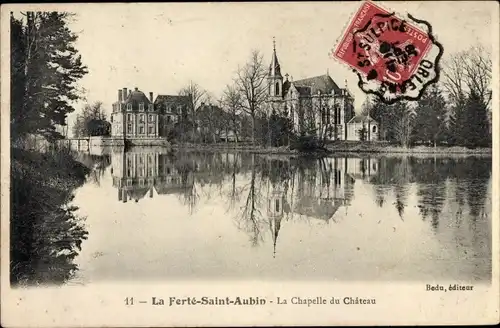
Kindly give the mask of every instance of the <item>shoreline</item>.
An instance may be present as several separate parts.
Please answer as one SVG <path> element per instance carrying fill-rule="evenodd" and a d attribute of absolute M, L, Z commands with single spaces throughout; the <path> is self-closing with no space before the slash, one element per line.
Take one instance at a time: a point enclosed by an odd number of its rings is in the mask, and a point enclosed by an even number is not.
<path fill-rule="evenodd" d="M 416 155 L 437 155 L 441 156 L 452 155 L 477 156 L 492 156 L 492 148 L 481 148 L 471 149 L 456 146 L 450 147 L 433 147 L 419 146 L 410 148 L 406 148 L 389 145 L 379 145 L 361 144 L 332 144 L 326 145 L 326 151 L 300 152 L 296 150 L 292 150 L 285 146 L 281 147 L 267 147 L 246 145 L 224 144 L 172 144 L 172 148 L 176 150 L 197 151 L 219 151 L 242 152 L 247 152 L 259 154 L 273 154 L 284 155 L 305 156 L 310 155 L 314 156 L 323 155 L 349 154 L 360 155 L 378 155 L 391 154 L 415 156 Z"/>

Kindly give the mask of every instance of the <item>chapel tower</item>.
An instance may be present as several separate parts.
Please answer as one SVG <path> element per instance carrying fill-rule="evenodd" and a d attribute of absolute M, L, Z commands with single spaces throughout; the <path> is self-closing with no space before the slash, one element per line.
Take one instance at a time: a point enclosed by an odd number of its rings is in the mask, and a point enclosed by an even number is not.
<path fill-rule="evenodd" d="M 271 63 L 269 69 L 268 79 L 269 89 L 269 96 L 275 100 L 282 99 L 283 95 L 283 77 L 281 74 L 280 64 L 279 63 L 276 52 L 276 44 L 273 36 L 273 53 Z"/>

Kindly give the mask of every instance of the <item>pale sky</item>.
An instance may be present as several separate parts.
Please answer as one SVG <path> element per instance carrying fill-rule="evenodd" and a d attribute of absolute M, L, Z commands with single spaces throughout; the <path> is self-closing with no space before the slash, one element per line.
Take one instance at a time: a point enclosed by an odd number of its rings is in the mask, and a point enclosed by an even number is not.
<path fill-rule="evenodd" d="M 76 22 L 71 24 L 71 30 L 81 32 L 76 45 L 82 55 L 82 59 L 89 69 L 89 74 L 80 81 L 81 87 L 85 88 L 88 101 L 102 101 L 109 114 L 119 88 L 138 88 L 147 94 L 151 91 L 157 94 L 176 94 L 189 80 L 193 80 L 216 97 L 220 95 L 226 84 L 231 83 L 236 69 L 245 63 L 252 49 L 261 50 L 267 66 L 271 60 L 273 35 L 276 39 L 277 52 L 283 75 L 288 72 L 295 80 L 329 73 L 339 86 L 343 87 L 346 78 L 348 87 L 355 97 L 355 105 L 358 112 L 366 96 L 356 87 L 357 78 L 348 68 L 330 57 L 329 52 L 335 45 L 351 18 L 360 6 L 361 2 L 322 3 L 220 3 L 204 4 L 200 3 L 168 4 L 101 4 L 57 5 L 57 8 L 65 8 L 77 14 Z M 381 2 L 382 6 L 403 15 L 408 12 L 431 23 L 438 40 L 444 45 L 444 60 L 451 54 L 479 43 L 489 50 L 494 37 L 492 29 L 497 21 L 493 17 L 498 14 L 498 5 L 494 2 L 413 2 Z M 82 106 L 81 102 L 76 107 L 78 112 Z"/>

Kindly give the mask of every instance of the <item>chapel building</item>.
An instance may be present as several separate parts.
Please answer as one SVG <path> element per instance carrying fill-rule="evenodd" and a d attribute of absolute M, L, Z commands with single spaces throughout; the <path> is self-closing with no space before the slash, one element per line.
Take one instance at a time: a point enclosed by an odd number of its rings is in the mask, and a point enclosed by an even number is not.
<path fill-rule="evenodd" d="M 294 81 L 287 73 L 283 79 L 281 68 L 276 51 L 275 42 L 273 42 L 273 52 L 268 77 L 268 96 L 271 110 L 280 111 L 291 117 L 295 132 L 300 133 L 310 133 L 314 131 L 318 136 L 330 140 L 348 140 L 347 123 L 355 116 L 354 109 L 354 98 L 348 90 L 346 84 L 345 88 L 340 88 L 336 82 L 327 74 Z"/>

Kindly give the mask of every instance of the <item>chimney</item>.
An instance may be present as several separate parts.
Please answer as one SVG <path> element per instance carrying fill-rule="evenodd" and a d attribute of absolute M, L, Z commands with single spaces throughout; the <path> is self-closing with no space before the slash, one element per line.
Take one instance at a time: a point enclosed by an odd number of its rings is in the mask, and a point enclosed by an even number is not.
<path fill-rule="evenodd" d="M 138 87 L 135 87 L 134 90 L 137 91 L 138 91 Z"/>
<path fill-rule="evenodd" d="M 122 97 L 123 93 L 121 89 L 119 89 L 118 92 L 118 101 L 121 102 L 122 101 Z"/>
<path fill-rule="evenodd" d="M 153 103 L 153 92 L 150 92 L 149 94 L 150 102 Z"/>
<path fill-rule="evenodd" d="M 125 101 L 127 97 L 127 88 L 123 88 L 123 92 L 122 97 L 123 101 Z"/>

